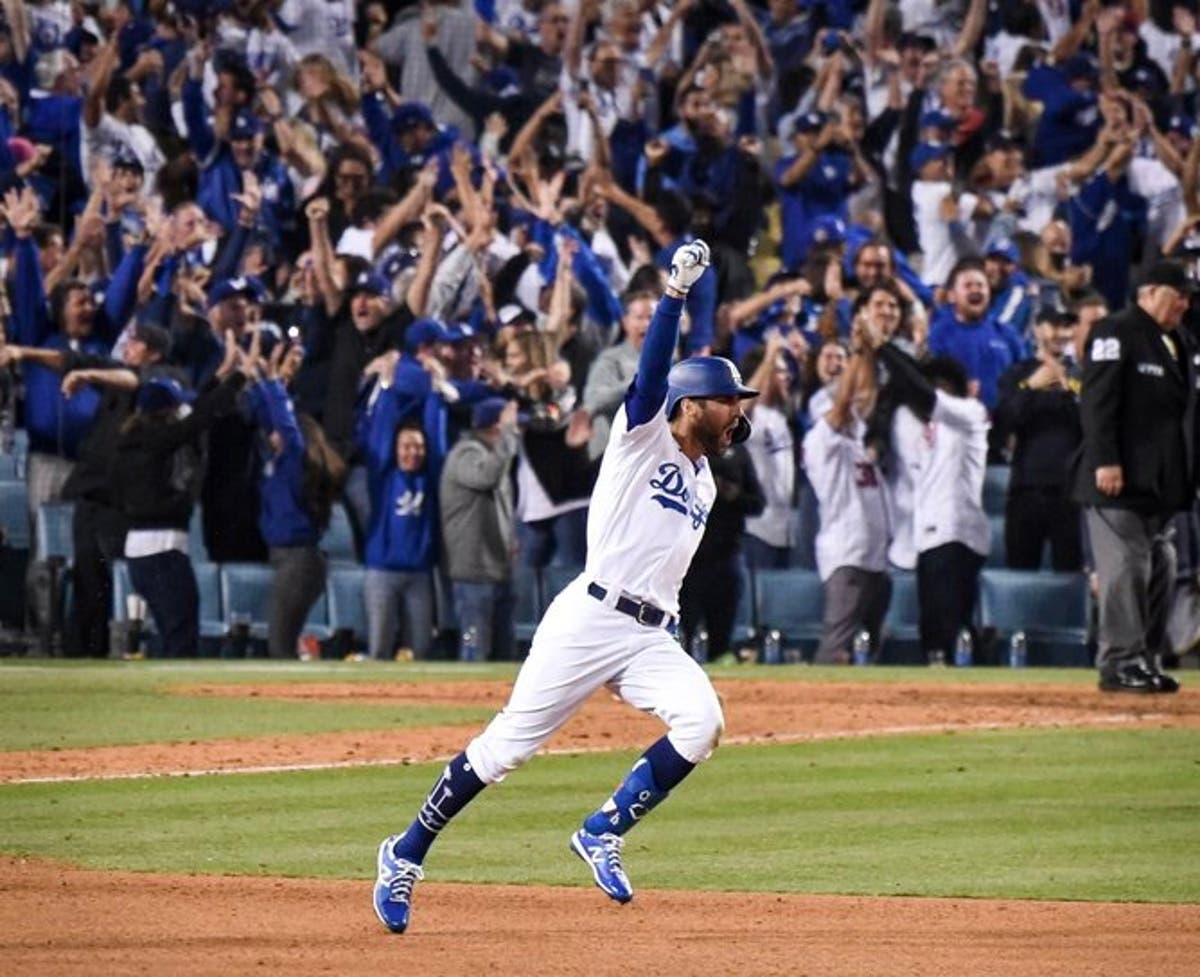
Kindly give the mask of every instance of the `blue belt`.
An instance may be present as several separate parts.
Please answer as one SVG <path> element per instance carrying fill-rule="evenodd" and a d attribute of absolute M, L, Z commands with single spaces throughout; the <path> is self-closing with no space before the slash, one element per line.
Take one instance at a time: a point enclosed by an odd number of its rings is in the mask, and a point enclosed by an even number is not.
<path fill-rule="evenodd" d="M 676 622 L 674 616 L 651 604 L 620 595 L 613 606 L 616 610 L 633 618 L 640 624 L 650 627 L 662 627 L 669 631 L 673 630 Z M 588 594 L 602 603 L 608 595 L 608 590 L 592 581 L 587 588 Z"/>

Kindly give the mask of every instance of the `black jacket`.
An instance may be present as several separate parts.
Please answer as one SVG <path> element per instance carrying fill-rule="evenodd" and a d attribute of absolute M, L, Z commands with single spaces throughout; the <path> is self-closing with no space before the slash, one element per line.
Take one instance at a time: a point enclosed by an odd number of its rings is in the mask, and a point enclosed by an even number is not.
<path fill-rule="evenodd" d="M 1067 365 L 1068 389 L 1032 389 L 1027 384 L 1028 378 L 1042 365 L 1040 360 L 1033 358 L 1014 364 L 999 379 L 999 397 L 993 417 L 993 431 L 1001 442 L 1011 435 L 1016 437 L 1011 467 L 1010 490 L 1028 488 L 1051 489 L 1066 493 L 1070 487 L 1070 462 L 1082 439 L 1079 402 L 1080 381 L 1071 365 Z"/>
<path fill-rule="evenodd" d="M 1164 515 L 1189 508 L 1195 496 L 1196 409 L 1198 376 L 1195 346 L 1182 329 L 1172 332 L 1176 353 L 1172 354 L 1157 323 L 1136 305 L 1098 322 L 1089 335 L 1085 354 L 1081 406 L 1083 441 L 1072 462 L 1073 497 L 1083 505 L 1128 509 L 1147 515 Z M 1124 487 L 1119 497 L 1101 495 L 1094 482 L 1097 467 L 1121 465 Z"/>
<path fill-rule="evenodd" d="M 151 415 L 131 417 L 117 440 L 112 471 L 111 491 L 129 520 L 131 529 L 166 529 L 187 530 L 194 505 L 194 495 L 174 481 L 174 456 L 178 449 L 195 441 L 217 416 L 231 410 L 246 378 L 236 371 L 196 400 L 190 413 L 183 419 L 169 419 Z"/>

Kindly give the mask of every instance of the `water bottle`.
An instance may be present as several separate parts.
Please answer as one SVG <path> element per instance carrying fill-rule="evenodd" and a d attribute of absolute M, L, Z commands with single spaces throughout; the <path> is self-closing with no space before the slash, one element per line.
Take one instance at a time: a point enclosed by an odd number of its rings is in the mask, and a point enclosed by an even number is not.
<path fill-rule="evenodd" d="M 959 668 L 971 667 L 973 660 L 973 641 L 969 629 L 964 627 L 959 632 L 955 642 L 954 659 L 955 666 Z"/>
<path fill-rule="evenodd" d="M 852 658 L 854 666 L 865 666 L 870 663 L 871 643 L 871 635 L 865 628 L 859 630 L 854 636 L 852 648 Z"/>
<path fill-rule="evenodd" d="M 479 660 L 479 650 L 478 631 L 476 627 L 472 625 L 463 628 L 460 639 L 459 660 L 465 662 L 474 662 Z"/>
<path fill-rule="evenodd" d="M 780 664 L 782 656 L 781 650 L 782 640 L 782 636 L 780 630 L 772 629 L 767 631 L 764 639 L 763 652 L 763 662 L 766 664 Z"/>
<path fill-rule="evenodd" d="M 928 666 L 935 668 L 944 668 L 946 664 L 945 652 L 941 649 L 933 649 L 928 654 Z"/>
<path fill-rule="evenodd" d="M 1027 664 L 1027 644 L 1025 632 L 1018 630 L 1012 634 L 1009 645 L 1008 658 L 1009 668 L 1024 668 Z"/>
<path fill-rule="evenodd" d="M 699 627 L 694 632 L 691 639 L 690 652 L 692 658 L 699 664 L 705 664 L 708 660 L 708 631 L 703 627 Z"/>

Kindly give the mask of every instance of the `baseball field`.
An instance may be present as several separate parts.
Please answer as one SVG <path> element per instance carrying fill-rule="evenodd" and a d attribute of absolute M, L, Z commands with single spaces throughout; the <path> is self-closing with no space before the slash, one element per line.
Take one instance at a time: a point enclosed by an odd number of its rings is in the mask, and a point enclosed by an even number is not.
<path fill-rule="evenodd" d="M 567 847 L 568 836 L 661 729 L 657 721 L 598 693 L 536 760 L 468 806 L 430 853 L 408 934 L 393 937 L 376 921 L 369 901 L 378 841 L 405 826 L 444 762 L 503 704 L 515 669 L 500 665 L 219 662 L 72 663 L 0 661 L 0 970 L 6 974 L 341 974 L 760 975 L 1192 976 L 1200 962 L 1200 676 L 1185 671 L 1179 696 L 1101 696 L 1089 671 L 735 666 L 710 669 L 728 720 L 722 748 L 628 837 L 625 861 L 637 894 L 627 907 L 609 902 Z"/>

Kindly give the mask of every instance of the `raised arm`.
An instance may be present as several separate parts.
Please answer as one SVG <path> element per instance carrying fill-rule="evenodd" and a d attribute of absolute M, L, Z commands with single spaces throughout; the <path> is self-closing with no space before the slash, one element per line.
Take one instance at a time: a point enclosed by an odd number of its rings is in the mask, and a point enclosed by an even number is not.
<path fill-rule="evenodd" d="M 629 429 L 651 420 L 662 408 L 668 391 L 668 377 L 678 339 L 680 317 L 688 292 L 707 270 L 710 262 L 710 252 L 706 243 L 698 239 L 677 249 L 672 259 L 671 270 L 665 292 L 657 305 L 640 353 L 637 373 L 625 400 Z"/>
<path fill-rule="evenodd" d="M 83 117 L 84 125 L 91 129 L 98 125 L 103 115 L 105 96 L 119 57 L 118 35 L 115 31 L 113 36 L 103 48 L 97 58 L 91 83 L 84 103 Z"/>

